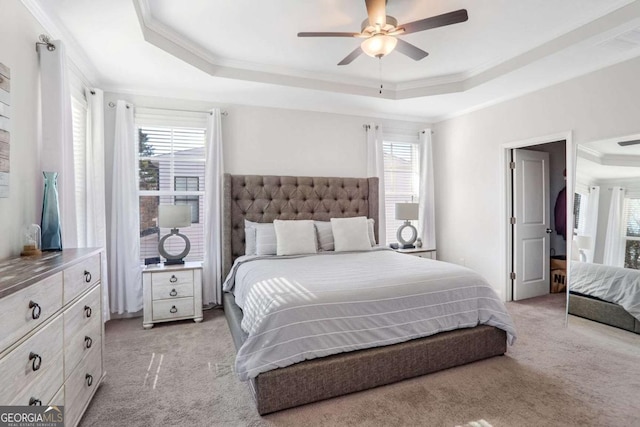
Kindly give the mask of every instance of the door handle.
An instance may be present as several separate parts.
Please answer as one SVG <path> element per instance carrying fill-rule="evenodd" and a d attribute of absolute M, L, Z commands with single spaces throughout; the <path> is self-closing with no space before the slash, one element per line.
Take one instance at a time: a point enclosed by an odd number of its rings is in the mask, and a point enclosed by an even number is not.
<path fill-rule="evenodd" d="M 551 234 L 553 231 L 552 229 L 548 228 L 547 227 L 546 232 L 547 234 Z"/>

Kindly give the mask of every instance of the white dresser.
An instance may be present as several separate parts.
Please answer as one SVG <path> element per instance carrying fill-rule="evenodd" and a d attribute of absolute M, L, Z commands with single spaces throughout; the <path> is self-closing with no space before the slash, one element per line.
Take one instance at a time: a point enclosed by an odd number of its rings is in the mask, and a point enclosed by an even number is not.
<path fill-rule="evenodd" d="M 61 252 L 46 252 L 39 256 L 18 258 L 0 261 L 0 376 L 2 383 L 0 389 L 0 405 L 64 405 L 65 426 L 76 426 L 104 377 L 103 360 L 103 343 L 104 331 L 102 319 L 101 249 L 67 249 Z"/>
<path fill-rule="evenodd" d="M 147 329 L 152 328 L 154 323 L 188 319 L 192 319 L 196 322 L 201 322 L 203 318 L 202 301 L 202 262 L 188 262 L 180 265 L 167 265 L 147 266 L 143 271 L 143 286 L 144 314 L 143 327 Z"/>

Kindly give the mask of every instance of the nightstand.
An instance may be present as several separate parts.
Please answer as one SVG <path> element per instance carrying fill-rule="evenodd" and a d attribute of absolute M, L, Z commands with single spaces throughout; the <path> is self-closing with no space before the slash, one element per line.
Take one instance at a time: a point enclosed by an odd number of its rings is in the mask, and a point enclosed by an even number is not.
<path fill-rule="evenodd" d="M 436 260 L 436 249 L 414 248 L 412 249 L 395 249 L 395 251 L 399 253 L 411 255 L 423 258 L 426 258 Z"/>
<path fill-rule="evenodd" d="M 155 323 L 187 319 L 192 319 L 196 322 L 201 322 L 203 318 L 202 307 L 202 262 L 186 262 L 185 264 L 175 265 L 165 265 L 147 266 L 143 271 L 143 290 L 144 312 L 143 328 L 148 329 L 152 328 Z"/>

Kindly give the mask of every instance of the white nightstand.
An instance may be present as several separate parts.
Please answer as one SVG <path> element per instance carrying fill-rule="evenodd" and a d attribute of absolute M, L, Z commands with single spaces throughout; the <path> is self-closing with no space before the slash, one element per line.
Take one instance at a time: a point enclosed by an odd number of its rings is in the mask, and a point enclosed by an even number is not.
<path fill-rule="evenodd" d="M 395 249 L 396 252 L 415 256 L 425 258 L 436 260 L 436 249 L 414 248 L 412 249 Z"/>
<path fill-rule="evenodd" d="M 201 322 L 203 318 L 202 307 L 202 262 L 188 262 L 182 265 L 165 265 L 147 266 L 143 271 L 143 288 L 144 314 L 143 327 L 147 329 L 152 328 L 154 323 L 188 319 L 192 319 L 196 322 Z"/>

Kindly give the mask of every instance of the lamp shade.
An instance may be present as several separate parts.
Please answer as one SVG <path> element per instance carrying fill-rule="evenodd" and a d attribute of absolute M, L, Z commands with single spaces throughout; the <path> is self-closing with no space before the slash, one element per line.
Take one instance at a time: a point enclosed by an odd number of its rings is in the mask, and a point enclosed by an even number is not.
<path fill-rule="evenodd" d="M 580 249 L 589 249 L 591 246 L 591 236 L 579 235 L 574 237 L 577 247 Z"/>
<path fill-rule="evenodd" d="M 382 34 L 378 34 L 370 37 L 364 40 L 361 44 L 361 48 L 363 52 L 372 57 L 382 57 L 392 52 L 395 47 L 397 43 L 397 39 L 394 37 Z"/>
<path fill-rule="evenodd" d="M 419 203 L 397 203 L 395 206 L 395 218 L 399 220 L 417 220 L 419 216 Z"/>
<path fill-rule="evenodd" d="M 159 205 L 158 220 L 158 226 L 162 228 L 180 228 L 189 227 L 191 224 L 191 205 Z"/>

